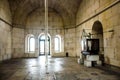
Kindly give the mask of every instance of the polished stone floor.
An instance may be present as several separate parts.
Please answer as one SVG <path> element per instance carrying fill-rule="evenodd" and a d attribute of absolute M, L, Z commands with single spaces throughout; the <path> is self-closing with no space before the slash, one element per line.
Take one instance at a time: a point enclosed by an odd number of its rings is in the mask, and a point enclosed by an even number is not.
<path fill-rule="evenodd" d="M 84 66 L 77 63 L 77 59 L 75 58 L 63 57 L 65 58 L 53 58 L 49 57 L 48 62 L 48 67 L 45 66 L 45 58 L 43 55 L 42 57 L 36 58 L 19 59 L 13 59 L 6 61 L 0 63 L 0 80 L 120 80 L 120 75 L 113 72 L 108 71 L 100 69 L 94 67 L 90 68 L 84 67 Z"/>

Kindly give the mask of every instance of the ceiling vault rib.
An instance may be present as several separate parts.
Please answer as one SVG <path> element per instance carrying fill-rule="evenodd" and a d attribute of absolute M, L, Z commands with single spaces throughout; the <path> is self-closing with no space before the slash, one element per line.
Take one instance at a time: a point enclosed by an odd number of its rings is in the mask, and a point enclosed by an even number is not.
<path fill-rule="evenodd" d="M 9 25 L 9 26 L 13 27 L 12 24 L 11 24 L 7 21 L 1 18 L 0 17 L 0 21 L 1 21 Z"/>

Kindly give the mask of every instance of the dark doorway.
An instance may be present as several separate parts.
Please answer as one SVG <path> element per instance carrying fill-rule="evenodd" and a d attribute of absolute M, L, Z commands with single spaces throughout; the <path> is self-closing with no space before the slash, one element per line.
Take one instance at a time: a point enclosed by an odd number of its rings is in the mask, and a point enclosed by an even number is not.
<path fill-rule="evenodd" d="M 92 38 L 100 39 L 99 40 L 99 42 L 100 46 L 99 45 L 100 49 L 100 53 L 102 54 L 104 50 L 104 46 L 103 37 L 103 27 L 100 21 L 95 21 L 92 28 L 92 35 L 93 33 Z"/>
<path fill-rule="evenodd" d="M 99 40 L 99 45 L 100 43 L 99 48 L 99 52 L 100 60 L 102 61 L 102 65 L 104 65 L 104 44 L 103 31 L 103 27 L 100 21 L 95 21 L 92 28 L 92 35 L 93 33 L 92 38 L 100 39 Z"/>

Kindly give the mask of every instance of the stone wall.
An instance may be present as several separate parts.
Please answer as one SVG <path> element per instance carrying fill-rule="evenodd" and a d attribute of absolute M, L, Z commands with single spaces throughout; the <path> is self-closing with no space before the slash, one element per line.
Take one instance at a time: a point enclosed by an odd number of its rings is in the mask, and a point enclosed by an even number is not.
<path fill-rule="evenodd" d="M 81 33 L 82 29 L 86 29 L 87 32 L 92 32 L 92 28 L 95 21 L 100 21 L 102 25 L 103 29 L 103 38 L 104 46 L 103 44 L 104 49 L 103 49 L 104 51 L 103 52 L 105 60 L 105 63 L 120 67 L 120 45 L 119 47 L 120 39 L 119 31 L 120 29 L 120 2 L 116 2 L 120 0 L 83 0 L 82 3 L 81 2 L 76 18 L 77 16 L 77 20 L 76 24 L 78 25 L 79 23 L 79 25 L 76 29 L 77 35 L 76 39 L 77 45 L 77 54 L 79 54 L 81 49 L 81 45 L 77 44 L 81 41 L 80 36 L 81 38 Z M 114 30 L 113 32 L 109 32 L 110 30 Z M 115 3 L 117 4 L 114 4 Z M 115 5 L 112 5 L 113 4 Z"/>
<path fill-rule="evenodd" d="M 23 57 L 25 50 L 25 46 L 24 48 L 25 42 L 24 33 L 24 29 L 18 28 L 13 28 L 12 31 L 12 53 L 13 51 L 12 57 L 15 58 L 19 58 Z"/>
<path fill-rule="evenodd" d="M 76 32 L 75 28 L 71 29 L 65 29 L 65 53 L 69 52 L 68 53 L 68 55 L 72 57 L 76 57 L 77 56 L 76 52 L 75 48 L 76 50 L 76 43 L 75 45 L 76 41 L 75 43 L 76 39 L 75 35 L 76 37 Z"/>
<path fill-rule="evenodd" d="M 11 58 L 11 51 L 12 53 L 11 48 L 11 26 L 8 24 L 11 24 L 11 15 L 9 5 L 7 1 L 8 0 L 1 0 L 0 3 L 0 61 L 6 60 Z M 4 22 L 5 21 L 7 22 Z"/>
<path fill-rule="evenodd" d="M 48 20 L 49 18 L 48 22 L 48 26 L 49 24 L 48 29 L 48 33 L 50 37 L 50 44 L 51 42 L 50 47 L 50 52 L 51 56 L 58 56 L 56 55 L 61 56 L 65 56 L 64 51 L 64 33 L 63 22 L 61 16 L 54 11 L 55 10 L 49 9 L 49 11 L 48 16 L 49 14 Z M 35 54 L 39 54 L 39 44 L 38 46 L 39 42 L 38 43 L 39 39 L 39 38 L 41 34 L 45 33 L 44 18 L 45 18 L 44 15 L 44 10 L 38 9 L 36 10 L 30 14 L 27 18 L 25 30 L 25 38 L 28 34 L 32 34 L 34 35 L 36 40 L 34 41 L 36 41 L 36 45 Z M 62 39 L 62 51 L 60 53 L 56 53 L 54 49 L 54 38 L 56 35 L 60 35 Z M 29 57 L 30 55 L 25 54 L 25 57 Z M 35 56 L 34 54 L 33 56 Z"/>

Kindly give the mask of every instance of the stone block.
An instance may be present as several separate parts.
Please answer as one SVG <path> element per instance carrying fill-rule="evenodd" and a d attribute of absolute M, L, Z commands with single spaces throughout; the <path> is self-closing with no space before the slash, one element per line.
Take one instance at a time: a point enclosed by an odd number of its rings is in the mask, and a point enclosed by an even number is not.
<path fill-rule="evenodd" d="M 88 67 L 92 67 L 92 62 L 87 60 L 84 61 L 84 66 Z"/>
<path fill-rule="evenodd" d="M 99 59 L 99 55 L 87 55 L 86 58 L 86 60 L 91 61 L 98 61 Z"/>
<path fill-rule="evenodd" d="M 98 60 L 97 62 L 96 60 L 97 65 L 101 66 L 102 65 L 102 61 Z"/>

